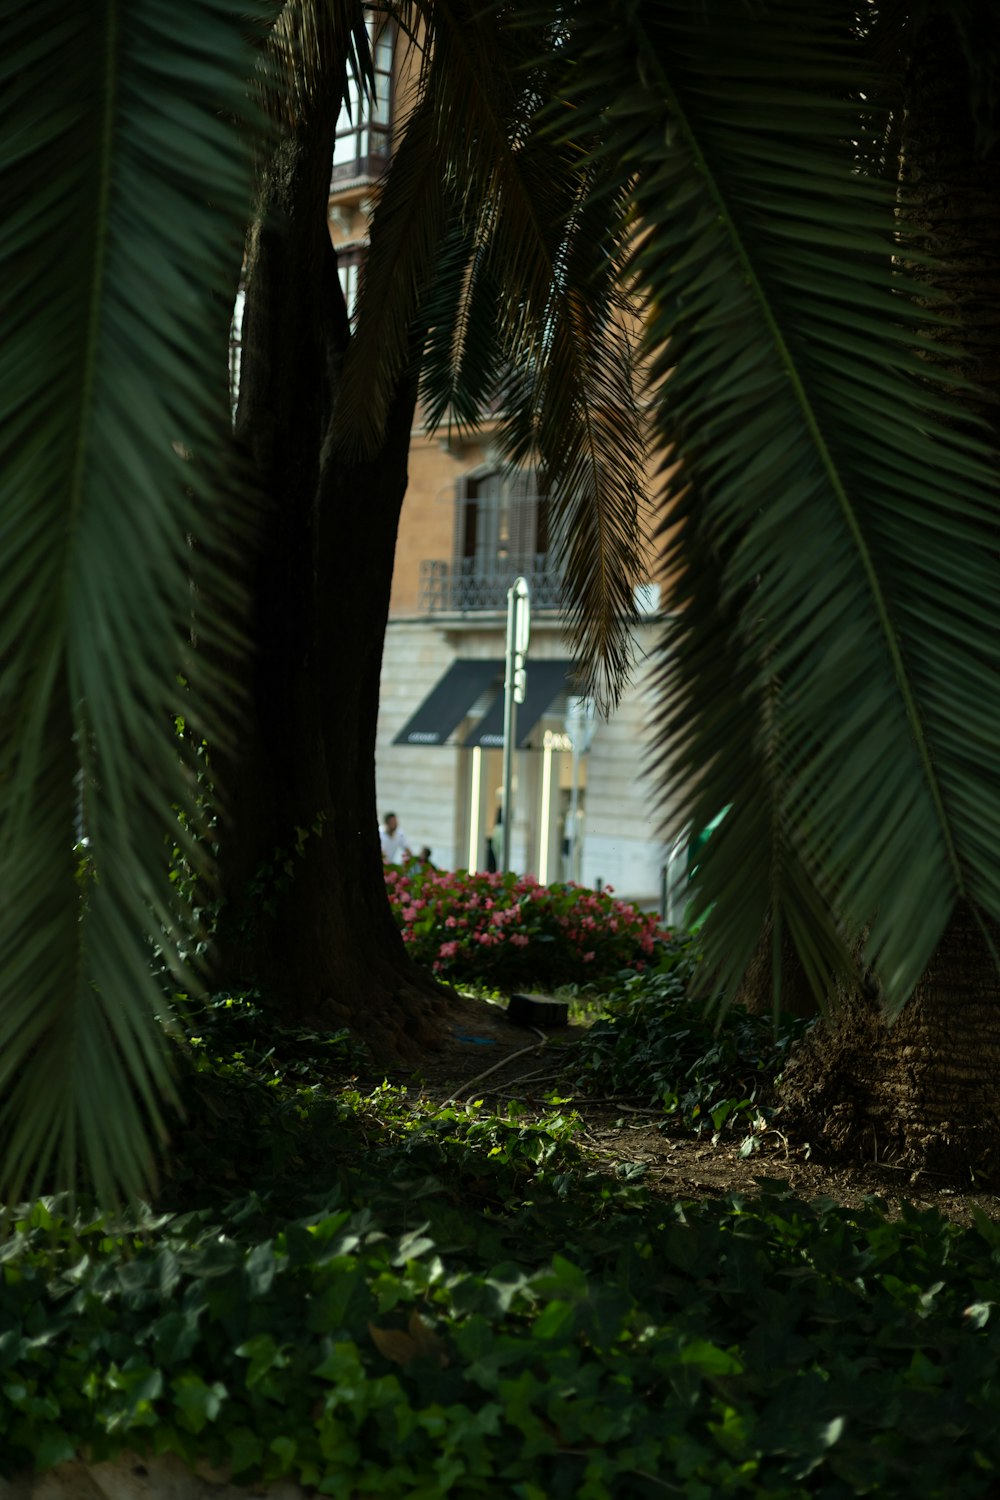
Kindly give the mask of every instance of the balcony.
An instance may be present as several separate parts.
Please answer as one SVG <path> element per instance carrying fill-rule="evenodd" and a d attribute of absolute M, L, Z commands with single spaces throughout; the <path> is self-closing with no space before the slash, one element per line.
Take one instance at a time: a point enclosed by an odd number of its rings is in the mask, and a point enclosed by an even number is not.
<path fill-rule="evenodd" d="M 515 577 L 524 576 L 529 583 L 532 608 L 556 610 L 562 606 L 562 578 L 554 557 L 546 552 L 527 558 L 487 565 L 474 558 L 441 559 L 423 560 L 420 565 L 420 612 L 505 612 L 507 605 L 507 592 Z"/>
<path fill-rule="evenodd" d="M 388 136 L 379 139 L 374 137 L 366 143 L 366 149 L 357 151 L 346 159 L 336 160 L 331 170 L 330 197 L 340 198 L 361 193 L 380 180 L 392 159 Z"/>

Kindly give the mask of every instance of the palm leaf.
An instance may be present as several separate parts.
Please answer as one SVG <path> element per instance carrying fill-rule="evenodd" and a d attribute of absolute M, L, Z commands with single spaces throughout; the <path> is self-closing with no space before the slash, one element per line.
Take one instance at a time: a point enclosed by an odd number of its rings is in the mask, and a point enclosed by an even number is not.
<path fill-rule="evenodd" d="M 684 745 L 668 783 L 686 813 L 761 805 L 770 811 L 755 841 L 737 837 L 742 818 L 709 842 L 701 885 L 716 907 L 707 932 L 718 960 L 753 951 L 760 905 L 746 902 L 747 887 L 774 890 L 772 871 L 790 839 L 849 934 L 866 929 L 891 1009 L 904 1003 L 959 899 L 1000 917 L 999 691 L 990 605 L 1000 582 L 992 534 L 996 486 L 985 448 L 964 430 L 939 365 L 921 358 L 920 322 L 930 322 L 894 262 L 895 192 L 857 170 L 875 153 L 855 147 L 876 91 L 851 40 L 850 6 L 782 0 L 760 10 L 735 3 L 652 3 L 577 7 L 567 44 L 577 70 L 578 130 L 605 128 L 605 151 L 631 182 L 642 231 L 631 267 L 647 298 L 646 341 L 660 442 L 679 461 L 688 491 L 676 605 L 686 612 L 666 675 L 668 742 Z M 740 667 L 730 683 L 716 680 L 706 663 L 716 646 Z M 742 757 L 722 741 L 723 724 L 734 745 L 773 746 L 773 753 Z M 715 596 L 726 609 L 714 620 L 696 601 Z M 760 706 L 774 696 L 774 717 L 765 724 Z"/>
<path fill-rule="evenodd" d="M 359 90 L 374 88 L 374 73 L 363 0 L 287 0 L 276 7 L 272 25 L 265 32 L 265 45 L 254 75 L 261 101 L 269 117 L 292 129 L 316 106 L 332 111 L 337 99 L 330 95 L 330 60 L 337 59 L 341 63 L 340 98 L 349 107 L 348 75 L 355 80 Z"/>
<path fill-rule="evenodd" d="M 422 340 L 421 389 L 423 416 L 429 430 L 435 431 L 445 425 L 458 436 L 475 431 L 493 410 L 504 369 L 504 351 L 500 342 L 501 286 L 477 240 L 475 226 L 465 222 L 456 203 L 453 226 L 440 246 L 434 280 L 422 304 L 421 315 L 426 331 Z"/>
<path fill-rule="evenodd" d="M 575 150 L 563 150 L 534 128 L 536 105 L 546 86 L 536 64 L 549 29 L 514 26 L 515 10 L 441 0 L 428 10 L 420 96 L 377 204 L 360 293 L 356 334 L 346 362 L 337 415 L 342 442 L 368 451 L 380 441 L 395 384 L 411 362 L 414 332 L 432 325 L 425 305 L 429 297 L 438 323 L 423 370 L 423 392 L 433 421 L 460 410 L 469 424 L 496 368 L 507 367 L 494 442 L 510 462 L 539 464 L 566 538 L 570 621 L 575 647 L 587 663 L 590 684 L 600 696 L 613 701 L 629 669 L 633 588 L 642 573 L 640 508 L 643 438 L 634 400 L 630 351 L 622 323 L 611 312 L 620 300 L 608 243 L 612 218 Z"/>
<path fill-rule="evenodd" d="M 56 0 L 31 8 L 6 7 L 0 169 L 7 208 L 0 232 L 0 264 L 10 312 L 0 362 L 0 534 L 0 716 L 3 776 L 0 786 L 0 1113 L 4 1192 L 16 1194 L 43 1181 L 71 1185 L 80 1165 L 103 1199 L 144 1190 L 151 1180 L 151 1137 L 163 1133 L 162 1098 L 171 1091 L 163 1029 L 170 1010 L 150 970 L 154 944 L 180 969 L 164 841 L 178 836 L 177 807 L 192 813 L 192 779 L 173 724 L 179 709 L 217 722 L 199 691 L 199 661 L 190 653 L 192 533 L 204 541 L 202 574 L 214 598 L 232 603 L 224 574 L 209 561 L 239 529 L 219 480 L 228 431 L 225 377 L 229 315 L 249 194 L 249 174 L 239 127 L 251 59 L 242 0 L 111 0 L 76 10 Z M 90 844 L 86 875 L 78 873 L 74 839 L 82 802 Z M 198 636 L 211 643 L 214 618 L 201 612 Z"/>

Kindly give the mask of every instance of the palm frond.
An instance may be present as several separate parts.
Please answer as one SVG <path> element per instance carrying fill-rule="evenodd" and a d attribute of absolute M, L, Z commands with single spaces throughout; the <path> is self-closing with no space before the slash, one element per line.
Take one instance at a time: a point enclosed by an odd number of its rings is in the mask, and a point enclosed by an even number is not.
<path fill-rule="evenodd" d="M 473 432 L 492 411 L 503 374 L 503 349 L 500 341 L 502 288 L 476 238 L 475 226 L 465 223 L 456 203 L 453 227 L 440 247 L 434 281 L 422 304 L 421 317 L 424 328 L 420 389 L 425 423 L 432 432 L 446 425 L 456 436 Z"/>
<path fill-rule="evenodd" d="M 252 63 L 242 0 L 106 0 L 76 12 L 55 0 L 8 18 L 0 67 L 0 172 L 7 209 L 0 232 L 0 263 L 10 311 L 0 361 L 0 535 L 0 735 L 0 1125 L 4 1192 L 16 1194 L 44 1180 L 71 1185 L 80 1164 L 102 1198 L 145 1190 L 151 1180 L 151 1137 L 163 1131 L 161 1101 L 171 1085 L 163 1032 L 170 1008 L 150 970 L 154 944 L 181 970 L 166 867 L 165 837 L 177 834 L 176 808 L 192 810 L 192 777 L 181 756 L 173 717 L 187 706 L 213 724 L 221 717 L 199 691 L 199 660 L 192 655 L 191 536 L 204 539 L 203 577 L 239 526 L 219 479 L 227 444 L 226 357 L 229 316 L 250 192 L 244 137 L 245 85 Z M 89 843 L 84 871 L 74 846 L 82 814 Z M 222 571 L 211 579 L 213 597 L 232 603 Z M 199 636 L 211 641 L 214 619 L 201 613 Z"/>
<path fill-rule="evenodd" d="M 616 177 L 568 156 L 553 174 L 553 143 L 546 135 L 533 131 L 518 154 L 525 186 L 544 204 L 554 229 L 548 299 L 539 309 L 522 283 L 509 277 L 511 238 L 501 228 L 493 235 L 489 250 L 508 305 L 520 311 L 506 328 L 509 382 L 494 441 L 513 464 L 529 463 L 536 454 L 553 509 L 572 644 L 584 667 L 583 687 L 604 710 L 613 706 L 632 669 L 634 590 L 644 571 L 645 533 L 652 509 L 645 491 L 646 430 L 636 402 L 637 377 L 630 331 L 635 312 L 620 290 L 621 268 L 617 238 L 624 211 Z M 561 198 L 553 180 L 565 184 Z"/>
<path fill-rule="evenodd" d="M 338 417 L 342 442 L 368 450 L 379 441 L 395 384 L 411 359 L 413 332 L 431 325 L 423 303 L 429 298 L 442 320 L 430 337 L 422 387 L 433 420 L 461 410 L 467 423 L 502 355 L 501 392 L 494 442 L 512 463 L 529 461 L 541 467 L 565 536 L 571 631 L 597 696 L 613 701 L 628 674 L 633 587 L 641 575 L 641 478 L 643 439 L 632 386 L 632 365 L 609 244 L 608 203 L 576 149 L 564 150 L 534 127 L 550 28 L 515 25 L 515 10 L 440 0 L 429 11 L 420 97 L 374 212 L 370 254 L 362 276 L 356 334 L 348 355 Z"/>
<path fill-rule="evenodd" d="M 259 95 L 267 115 L 284 126 L 293 128 L 317 105 L 334 113 L 338 98 L 329 96 L 330 59 L 341 59 L 344 64 L 339 92 L 344 105 L 350 107 L 348 80 L 352 78 L 360 92 L 374 88 L 374 74 L 364 0 L 286 0 L 277 9 L 254 75 Z"/>
<path fill-rule="evenodd" d="M 856 977 L 855 942 L 837 915 L 833 893 L 823 885 L 823 874 L 802 846 L 784 803 L 781 684 L 774 672 L 766 637 L 745 638 L 748 621 L 753 629 L 752 597 L 721 597 L 722 573 L 698 526 L 699 504 L 693 485 L 675 495 L 670 511 L 670 560 L 680 573 L 653 680 L 660 700 L 660 743 L 650 754 L 670 766 L 667 799 L 683 806 L 682 818 L 693 834 L 715 827 L 699 851 L 690 893 L 709 957 L 701 976 L 706 999 L 734 996 L 770 920 L 778 948 L 782 925 L 789 931 L 809 981 L 821 1004 Z M 782 967 L 772 964 L 772 1008 L 780 1009 Z"/>
<path fill-rule="evenodd" d="M 696 546 L 681 558 L 680 603 L 689 605 L 707 591 L 734 608 L 726 639 L 740 672 L 728 686 L 706 670 L 706 652 L 718 625 L 693 613 L 669 671 L 668 726 L 688 747 L 670 782 L 686 809 L 720 808 L 758 795 L 761 784 L 717 735 L 726 719 L 759 746 L 772 739 L 759 717 L 767 682 L 776 684 L 777 753 L 768 798 L 850 934 L 866 929 L 890 1008 L 902 1004 L 928 959 L 958 899 L 1000 916 L 999 692 L 990 608 L 1000 582 L 992 532 L 997 496 L 988 454 L 951 403 L 939 365 L 920 357 L 920 306 L 894 263 L 895 199 L 889 187 L 860 175 L 858 141 L 872 88 L 851 39 L 850 9 L 830 0 L 749 6 L 649 2 L 619 7 L 580 6 L 570 30 L 579 88 L 578 130 L 604 128 L 606 153 L 630 178 L 643 232 L 631 268 L 646 296 L 646 340 L 661 442 L 681 463 Z M 771 889 L 778 844 L 762 827 L 759 843 L 720 837 L 705 865 L 703 885 L 724 943 L 748 953 L 759 932 L 739 883 Z"/>

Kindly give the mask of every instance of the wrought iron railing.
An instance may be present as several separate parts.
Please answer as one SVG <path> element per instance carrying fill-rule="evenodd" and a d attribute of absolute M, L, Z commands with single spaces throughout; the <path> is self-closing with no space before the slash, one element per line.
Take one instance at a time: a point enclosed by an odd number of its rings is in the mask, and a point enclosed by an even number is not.
<path fill-rule="evenodd" d="M 446 611 L 453 612 L 504 611 L 507 604 L 507 592 L 517 575 L 526 577 L 530 586 L 532 609 L 555 609 L 563 605 L 562 579 L 551 554 L 537 554 L 531 558 L 492 567 L 484 565 L 473 558 L 423 560 L 420 567 L 420 609 L 425 612 Z"/>
<path fill-rule="evenodd" d="M 347 188 L 378 181 L 384 173 L 392 156 L 387 134 L 384 139 L 373 138 L 364 151 L 359 150 L 353 157 L 333 164 L 331 170 L 330 193 L 335 194 Z"/>

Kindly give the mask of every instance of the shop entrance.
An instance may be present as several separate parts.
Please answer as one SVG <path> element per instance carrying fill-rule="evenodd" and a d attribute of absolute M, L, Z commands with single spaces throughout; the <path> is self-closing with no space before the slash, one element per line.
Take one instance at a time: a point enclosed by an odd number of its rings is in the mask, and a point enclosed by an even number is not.
<path fill-rule="evenodd" d="M 568 737 L 558 730 L 546 730 L 539 734 L 539 747 L 520 750 L 516 756 L 513 779 L 514 821 L 511 838 L 511 859 L 514 870 L 535 875 L 543 884 L 578 878 L 586 797 L 586 759 L 578 756 L 576 793 L 573 789 L 573 758 Z M 463 759 L 465 763 L 464 812 L 461 846 L 467 867 L 474 872 L 498 868 L 501 859 L 502 789 L 502 750 L 473 747 Z"/>

